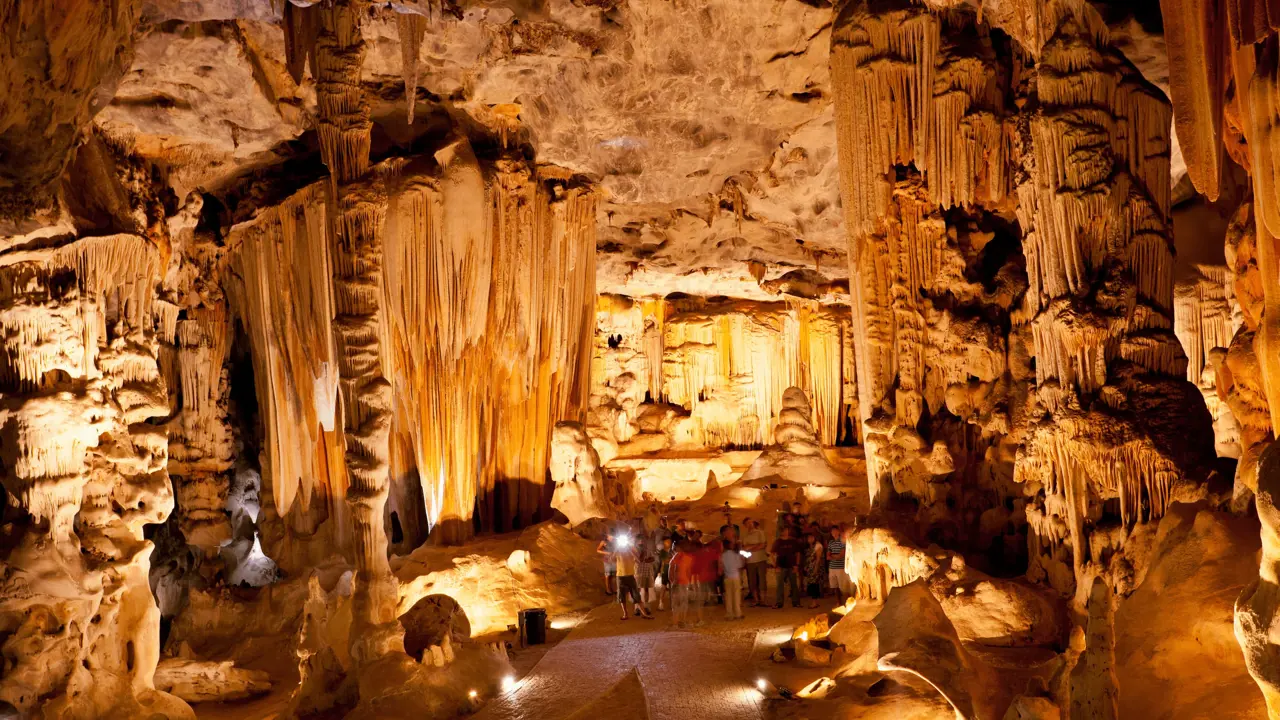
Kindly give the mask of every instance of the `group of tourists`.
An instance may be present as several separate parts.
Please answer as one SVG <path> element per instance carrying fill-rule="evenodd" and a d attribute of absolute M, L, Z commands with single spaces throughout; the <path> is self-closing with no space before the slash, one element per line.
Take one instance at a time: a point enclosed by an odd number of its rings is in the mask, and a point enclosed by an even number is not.
<path fill-rule="evenodd" d="M 670 610 L 672 623 L 680 627 L 704 625 L 707 606 L 723 605 L 725 620 L 743 619 L 743 605 L 782 607 L 789 590 L 791 605 L 800 608 L 803 594 L 811 608 L 817 608 L 821 598 L 832 593 L 842 601 L 852 594 L 852 581 L 844 571 L 844 524 L 826 524 L 807 517 L 802 508 L 784 504 L 778 515 L 772 540 L 758 519 L 747 517 L 737 524 L 727 504 L 718 534 L 705 533 L 683 517 L 672 522 L 652 505 L 644 516 L 620 523 L 607 530 L 596 551 L 604 557 L 604 591 L 617 597 L 623 621 L 633 617 L 652 619 L 654 611 Z M 774 602 L 767 602 L 769 569 L 775 573 Z"/>

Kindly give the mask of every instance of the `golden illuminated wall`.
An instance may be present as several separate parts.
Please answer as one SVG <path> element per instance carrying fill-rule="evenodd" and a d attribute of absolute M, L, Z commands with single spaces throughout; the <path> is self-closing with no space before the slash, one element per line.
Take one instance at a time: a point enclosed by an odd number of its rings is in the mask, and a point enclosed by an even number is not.
<path fill-rule="evenodd" d="M 680 406 L 691 413 L 694 441 L 707 447 L 758 446 L 770 443 L 785 389 L 800 386 L 811 398 L 820 442 L 830 446 L 846 438 L 846 418 L 853 410 L 849 386 L 855 384 L 847 345 L 849 318 L 847 312 L 800 300 L 770 303 L 737 300 L 711 301 L 699 298 L 633 300 L 603 295 L 598 304 L 592 391 L 597 400 L 619 392 L 619 378 L 625 374 L 633 375 L 637 395 Z"/>
<path fill-rule="evenodd" d="M 458 541 L 472 534 L 474 513 L 482 529 L 509 529 L 547 516 L 550 490 L 545 477 L 551 428 L 557 420 L 580 419 L 586 400 L 594 287 L 595 199 L 589 190 L 540 177 L 523 161 L 479 162 L 463 140 L 438 151 L 435 163 L 390 161 L 374 168 L 369 179 L 348 193 L 372 208 L 383 257 L 380 275 L 378 337 L 370 339 L 391 388 L 388 515 L 394 511 L 408 547 L 432 530 L 439 541 Z M 348 524 L 341 519 L 347 485 L 341 422 L 333 423 L 337 404 L 330 247 L 324 218 L 327 183 L 317 183 L 235 230 L 233 305 L 249 333 L 264 431 L 263 476 L 284 526 L 277 546 L 302 545 L 349 551 Z M 298 562 L 317 559 L 311 551 L 297 551 Z"/>

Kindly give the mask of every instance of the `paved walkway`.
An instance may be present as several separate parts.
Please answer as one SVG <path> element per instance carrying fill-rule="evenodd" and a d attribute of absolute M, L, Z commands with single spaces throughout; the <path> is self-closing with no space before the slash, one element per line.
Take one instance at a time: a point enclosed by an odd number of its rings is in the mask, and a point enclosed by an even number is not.
<path fill-rule="evenodd" d="M 754 720 L 762 717 L 761 696 L 755 689 L 754 655 L 772 651 L 764 643 L 790 636 L 781 630 L 798 625 L 817 611 L 746 608 L 748 619 L 732 622 L 717 620 L 700 629 L 680 630 L 669 627 L 667 612 L 652 620 L 635 619 L 620 621 L 616 604 L 596 608 L 565 640 L 548 652 L 514 690 L 491 701 L 475 716 L 478 720 L 563 720 L 596 716 L 602 702 L 616 703 L 623 697 L 627 706 L 642 704 L 638 696 L 643 692 L 650 720 Z M 644 718 L 638 707 L 627 707 L 626 718 Z M 708 617 L 720 618 L 722 607 L 707 607 Z M 757 651 L 757 635 L 763 641 Z"/>

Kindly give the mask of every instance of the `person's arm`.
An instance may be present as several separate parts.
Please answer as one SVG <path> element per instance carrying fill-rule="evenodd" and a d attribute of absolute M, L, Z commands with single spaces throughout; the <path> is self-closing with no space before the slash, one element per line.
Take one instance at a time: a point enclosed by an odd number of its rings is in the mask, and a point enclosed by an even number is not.
<path fill-rule="evenodd" d="M 607 548 L 608 542 L 607 540 L 601 540 L 597 547 L 597 553 L 601 555 L 609 555 L 613 553 Z"/>

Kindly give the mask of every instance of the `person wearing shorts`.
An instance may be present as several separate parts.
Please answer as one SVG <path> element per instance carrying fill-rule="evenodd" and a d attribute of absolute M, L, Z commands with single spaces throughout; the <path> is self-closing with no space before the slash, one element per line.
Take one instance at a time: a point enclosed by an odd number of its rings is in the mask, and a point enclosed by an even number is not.
<path fill-rule="evenodd" d="M 653 618 L 641 597 L 636 575 L 638 560 L 638 553 L 634 547 L 624 547 L 615 552 L 617 575 L 617 597 L 622 611 L 621 620 L 628 620 L 629 616 L 627 604 L 628 598 L 633 602 L 638 614 L 647 619 Z"/>
<path fill-rule="evenodd" d="M 597 553 L 603 556 L 603 566 L 605 590 L 605 595 L 614 595 L 616 591 L 616 562 L 614 550 L 615 538 L 613 532 L 606 532 L 605 536 L 598 545 Z"/>

